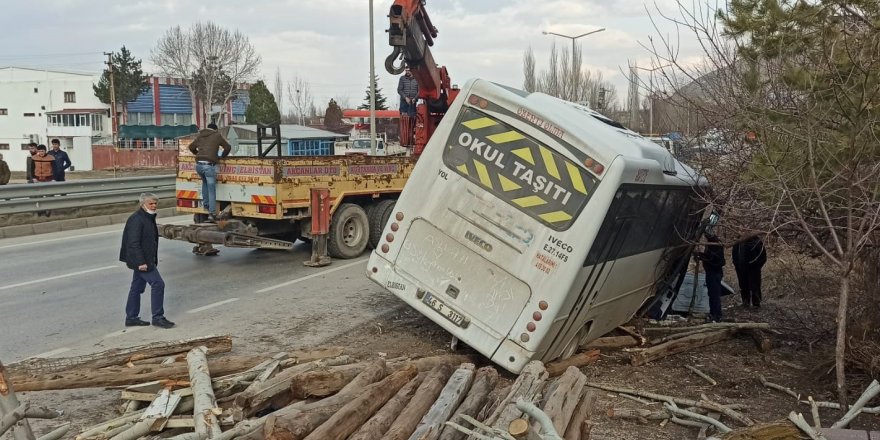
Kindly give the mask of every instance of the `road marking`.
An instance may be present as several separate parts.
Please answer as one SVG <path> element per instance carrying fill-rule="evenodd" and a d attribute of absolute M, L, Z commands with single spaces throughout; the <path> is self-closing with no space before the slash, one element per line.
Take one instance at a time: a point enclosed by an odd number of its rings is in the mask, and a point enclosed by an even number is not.
<path fill-rule="evenodd" d="M 59 354 L 66 352 L 71 350 L 71 348 L 64 347 L 46 352 L 32 356 L 26 359 L 42 358 L 46 358 Z"/>
<path fill-rule="evenodd" d="M 54 242 L 58 241 L 78 239 L 79 238 L 89 237 L 114 233 L 118 233 L 122 231 L 122 227 L 115 227 L 113 230 L 86 234 L 75 235 L 71 235 L 63 237 L 23 243 L 1 246 L 0 245 L 0 250 L 10 248 L 35 245 Z M 191 223 L 191 218 L 190 220 L 186 220 L 164 223 L 167 224 L 184 224 Z"/>
<path fill-rule="evenodd" d="M 148 328 L 147 326 L 136 326 L 134 327 L 127 327 L 123 329 L 104 335 L 102 339 L 117 337 L 119 336 Z"/>
<path fill-rule="evenodd" d="M 263 293 L 305 281 L 317 277 L 341 270 L 353 266 L 366 262 L 369 258 L 365 258 L 347 264 L 312 274 L 276 285 L 259 290 L 255 293 Z"/>
<path fill-rule="evenodd" d="M 240 298 L 231 298 L 226 300 L 225 300 L 197 308 L 189 310 L 185 313 L 191 314 L 196 313 L 216 307 L 233 302 L 238 301 Z"/>
<path fill-rule="evenodd" d="M 10 285 L 0 286 L 0 291 L 6 290 L 33 284 L 40 283 L 53 280 L 96 272 L 111 269 L 120 268 L 123 266 L 112 265 L 114 266 L 105 266 L 61 275 L 35 280 L 14 284 Z"/>

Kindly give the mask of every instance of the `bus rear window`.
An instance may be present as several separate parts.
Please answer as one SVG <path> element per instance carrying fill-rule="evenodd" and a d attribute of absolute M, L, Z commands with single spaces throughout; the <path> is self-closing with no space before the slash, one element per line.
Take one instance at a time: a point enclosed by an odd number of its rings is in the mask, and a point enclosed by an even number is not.
<path fill-rule="evenodd" d="M 482 112 L 466 107 L 459 116 L 444 149 L 443 158 L 445 165 L 475 184 L 498 197 L 533 218 L 555 230 L 567 230 L 577 217 L 597 186 L 598 179 L 581 167 L 520 131 Z"/>

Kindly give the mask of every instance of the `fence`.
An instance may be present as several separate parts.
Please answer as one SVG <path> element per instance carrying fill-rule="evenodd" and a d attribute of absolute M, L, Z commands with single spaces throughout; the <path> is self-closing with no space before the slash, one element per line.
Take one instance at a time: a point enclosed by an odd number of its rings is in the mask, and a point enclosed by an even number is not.
<path fill-rule="evenodd" d="M 124 178 L 79 180 L 63 182 L 52 182 L 28 185 L 8 185 L 0 187 L 0 215 L 58 209 L 78 208 L 136 201 L 141 192 L 152 192 L 161 199 L 175 197 L 175 175 L 163 175 L 161 176 L 147 176 Z"/>

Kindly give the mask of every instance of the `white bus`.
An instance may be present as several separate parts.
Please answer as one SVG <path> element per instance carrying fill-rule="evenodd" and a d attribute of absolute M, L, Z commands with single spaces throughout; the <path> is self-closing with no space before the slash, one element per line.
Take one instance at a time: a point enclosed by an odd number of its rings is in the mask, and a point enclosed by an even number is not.
<path fill-rule="evenodd" d="M 655 284 L 668 283 L 679 274 L 690 252 L 688 243 L 701 220 L 703 207 L 694 192 L 707 183 L 659 146 L 590 109 L 539 93 L 530 94 L 478 79 L 467 84 L 428 143 L 404 189 L 368 265 L 366 275 L 461 340 L 510 372 L 518 373 L 530 359 L 550 360 L 572 355 L 580 345 L 602 335 L 631 318 L 655 296 Z"/>

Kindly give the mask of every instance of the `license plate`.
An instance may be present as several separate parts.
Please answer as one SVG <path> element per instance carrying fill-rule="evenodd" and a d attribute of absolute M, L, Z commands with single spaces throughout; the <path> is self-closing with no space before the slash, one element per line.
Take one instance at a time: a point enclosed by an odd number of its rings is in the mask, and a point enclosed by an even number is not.
<path fill-rule="evenodd" d="M 440 300 L 434 297 L 430 292 L 425 292 L 422 302 L 430 307 L 434 310 L 439 313 L 452 323 L 462 328 L 466 328 L 469 324 L 469 320 L 460 313 L 454 310 Z"/>

